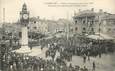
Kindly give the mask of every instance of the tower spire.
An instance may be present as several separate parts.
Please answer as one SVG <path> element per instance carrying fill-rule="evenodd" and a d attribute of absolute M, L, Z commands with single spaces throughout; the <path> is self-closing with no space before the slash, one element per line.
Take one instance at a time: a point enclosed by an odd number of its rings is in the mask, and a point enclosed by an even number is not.
<path fill-rule="evenodd" d="M 22 11 L 27 11 L 27 7 L 26 3 L 24 3 L 22 9 Z"/>

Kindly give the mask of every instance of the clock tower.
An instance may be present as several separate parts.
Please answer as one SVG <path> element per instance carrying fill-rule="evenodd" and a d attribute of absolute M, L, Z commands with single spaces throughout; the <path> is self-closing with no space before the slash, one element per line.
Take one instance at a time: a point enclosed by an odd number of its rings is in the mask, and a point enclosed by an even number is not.
<path fill-rule="evenodd" d="M 27 11 L 27 7 L 25 3 L 24 3 L 22 7 L 22 11 L 20 13 L 20 18 L 21 32 L 21 37 L 20 41 L 21 47 L 19 50 L 16 51 L 19 53 L 30 53 L 31 51 L 29 46 L 28 45 L 28 31 L 27 26 L 29 23 L 29 12 Z"/>
<path fill-rule="evenodd" d="M 29 22 L 29 12 L 27 10 L 27 5 L 24 3 L 22 7 L 22 11 L 20 13 L 20 21 L 22 26 L 27 26 Z"/>

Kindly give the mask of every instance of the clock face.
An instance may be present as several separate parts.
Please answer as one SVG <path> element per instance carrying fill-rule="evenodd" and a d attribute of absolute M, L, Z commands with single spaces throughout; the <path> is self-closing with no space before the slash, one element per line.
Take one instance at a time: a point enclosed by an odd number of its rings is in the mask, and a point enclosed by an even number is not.
<path fill-rule="evenodd" d="M 24 14 L 23 17 L 24 19 L 28 19 L 28 15 L 26 14 Z"/>

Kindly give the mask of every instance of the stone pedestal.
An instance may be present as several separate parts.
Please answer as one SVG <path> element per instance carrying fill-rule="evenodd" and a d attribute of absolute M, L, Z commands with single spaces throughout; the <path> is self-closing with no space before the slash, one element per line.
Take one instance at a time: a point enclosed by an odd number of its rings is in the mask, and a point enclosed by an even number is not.
<path fill-rule="evenodd" d="M 21 33 L 22 36 L 20 41 L 21 45 L 21 48 L 16 51 L 18 53 L 30 53 L 31 51 L 28 45 L 28 31 L 27 27 L 22 27 L 21 32 L 22 30 L 22 35 Z"/>
<path fill-rule="evenodd" d="M 21 32 L 22 30 L 22 34 L 21 37 L 22 35 L 21 42 L 21 48 L 28 48 L 28 32 L 27 27 L 22 27 Z"/>

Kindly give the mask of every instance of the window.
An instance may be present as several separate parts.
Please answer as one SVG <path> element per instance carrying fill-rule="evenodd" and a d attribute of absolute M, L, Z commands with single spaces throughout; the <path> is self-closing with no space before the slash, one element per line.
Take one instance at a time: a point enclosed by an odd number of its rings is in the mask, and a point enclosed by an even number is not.
<path fill-rule="evenodd" d="M 85 24 L 85 20 L 83 20 L 83 24 Z"/>
<path fill-rule="evenodd" d="M 34 25 L 36 22 L 37 21 L 34 21 Z"/>
<path fill-rule="evenodd" d="M 79 28 L 75 27 L 75 31 L 79 30 L 77 29 Z"/>
<path fill-rule="evenodd" d="M 90 33 L 93 34 L 95 34 L 94 29 L 95 28 L 91 28 L 91 29 Z"/>
<path fill-rule="evenodd" d="M 22 32 L 19 32 L 19 37 L 22 37 Z"/>
<path fill-rule="evenodd" d="M 94 21 L 91 21 L 91 24 L 94 24 Z"/>
<path fill-rule="evenodd" d="M 94 32 L 94 28 L 91 28 L 91 31 Z"/>
<path fill-rule="evenodd" d="M 76 19 L 75 24 L 77 24 L 77 20 Z"/>
<path fill-rule="evenodd" d="M 84 27 L 82 31 L 83 34 L 86 33 L 86 28 Z"/>
<path fill-rule="evenodd" d="M 112 31 L 110 30 L 112 29 L 108 28 L 108 32 Z"/>
<path fill-rule="evenodd" d="M 73 29 L 70 30 L 73 32 Z"/>
<path fill-rule="evenodd" d="M 101 32 L 101 28 L 99 28 L 99 32 Z"/>
<path fill-rule="evenodd" d="M 83 30 L 84 31 L 87 29 L 84 27 Z"/>
<path fill-rule="evenodd" d="M 29 29 L 30 29 L 30 27 L 26 27 Z"/>
<path fill-rule="evenodd" d="M 37 29 L 37 27 L 32 27 L 35 29 Z"/>

